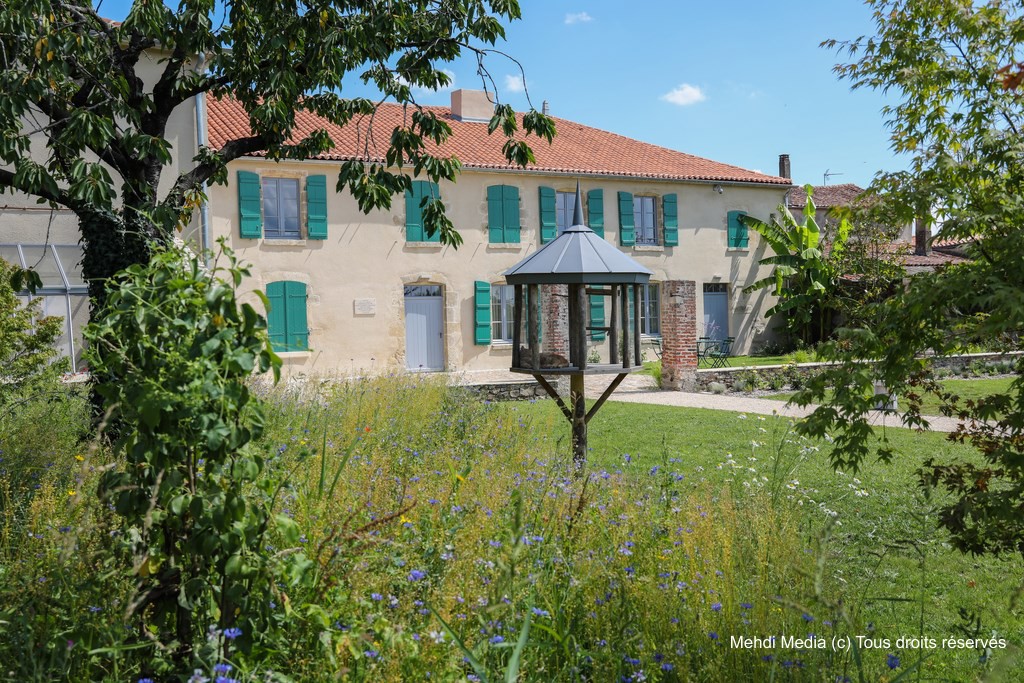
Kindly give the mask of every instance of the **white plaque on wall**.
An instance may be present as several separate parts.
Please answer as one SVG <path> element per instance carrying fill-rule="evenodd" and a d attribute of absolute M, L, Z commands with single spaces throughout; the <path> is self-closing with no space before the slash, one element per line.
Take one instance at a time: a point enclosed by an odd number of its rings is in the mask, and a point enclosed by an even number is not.
<path fill-rule="evenodd" d="M 373 298 L 354 299 L 354 315 L 359 316 L 372 316 L 376 314 L 376 300 Z"/>

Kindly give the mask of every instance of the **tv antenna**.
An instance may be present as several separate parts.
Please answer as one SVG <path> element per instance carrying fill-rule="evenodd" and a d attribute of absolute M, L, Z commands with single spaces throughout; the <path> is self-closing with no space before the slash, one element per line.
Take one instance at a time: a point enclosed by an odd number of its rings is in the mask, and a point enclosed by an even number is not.
<path fill-rule="evenodd" d="M 830 172 L 830 169 L 826 169 L 823 175 L 823 184 L 828 186 L 829 178 L 834 176 L 845 175 L 841 172 Z"/>

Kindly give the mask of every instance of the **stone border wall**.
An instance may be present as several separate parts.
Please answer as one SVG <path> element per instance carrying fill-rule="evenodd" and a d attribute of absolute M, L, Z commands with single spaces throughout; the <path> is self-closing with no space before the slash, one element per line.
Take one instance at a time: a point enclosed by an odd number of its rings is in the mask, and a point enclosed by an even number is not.
<path fill-rule="evenodd" d="M 490 401 L 512 401 L 546 399 L 551 398 L 537 381 L 526 381 L 524 382 L 501 382 L 459 385 L 459 387 L 464 389 L 471 393 L 481 400 Z"/>
<path fill-rule="evenodd" d="M 805 363 L 799 364 L 755 366 L 713 369 L 697 369 L 697 391 L 711 391 L 710 385 L 715 382 L 724 386 L 726 392 L 746 391 L 746 388 L 736 388 L 739 383 L 752 372 L 756 372 L 762 384 L 761 389 L 774 389 L 773 383 L 781 390 L 790 386 L 790 382 L 794 375 L 804 382 L 822 368 L 827 367 L 828 363 Z M 977 361 L 986 364 L 1015 359 L 1023 355 L 1021 352 L 1005 353 L 983 353 L 936 357 L 932 358 L 933 367 L 947 369 L 955 375 Z"/>

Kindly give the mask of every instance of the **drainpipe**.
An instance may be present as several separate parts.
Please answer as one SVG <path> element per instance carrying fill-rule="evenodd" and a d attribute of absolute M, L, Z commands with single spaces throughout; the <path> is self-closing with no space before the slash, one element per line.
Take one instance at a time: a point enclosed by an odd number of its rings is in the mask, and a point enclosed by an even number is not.
<path fill-rule="evenodd" d="M 197 152 L 203 147 L 208 146 L 207 129 L 206 124 L 207 120 L 206 111 L 205 92 L 199 92 L 196 96 L 195 108 L 197 143 Z M 210 225 L 209 206 L 208 201 L 204 198 L 200 205 L 201 250 L 203 250 L 206 266 L 210 268 L 211 262 Z M 198 54 L 197 70 L 202 71 L 206 60 L 204 51 Z M 202 191 L 205 198 L 208 188 L 208 184 L 204 181 Z"/>

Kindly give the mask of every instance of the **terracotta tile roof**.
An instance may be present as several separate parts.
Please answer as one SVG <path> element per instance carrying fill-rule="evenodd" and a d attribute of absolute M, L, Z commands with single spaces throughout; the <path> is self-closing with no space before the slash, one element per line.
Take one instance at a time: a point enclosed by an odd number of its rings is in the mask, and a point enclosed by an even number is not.
<path fill-rule="evenodd" d="M 959 255 L 934 250 L 928 255 L 915 254 L 915 244 L 908 242 L 897 242 L 888 246 L 892 252 L 900 254 L 900 263 L 906 267 L 934 267 L 946 264 L 968 263 L 969 259 Z"/>
<path fill-rule="evenodd" d="M 815 205 L 819 208 L 830 208 L 840 206 L 851 206 L 864 189 L 852 183 L 845 184 L 813 186 L 813 198 Z M 788 196 L 788 205 L 790 209 L 803 209 L 806 204 L 807 196 L 802 187 L 793 187 Z"/>
<path fill-rule="evenodd" d="M 646 143 L 567 120 L 555 118 L 556 135 L 551 145 L 534 137 L 529 138 L 537 160 L 528 170 L 537 172 L 630 177 L 663 180 L 689 180 L 752 183 L 782 186 L 792 185 L 789 179 L 767 175 Z M 383 161 L 392 130 L 399 125 L 407 124 L 405 109 L 395 104 L 382 104 L 374 117 L 374 144 L 366 144 L 366 121 L 355 122 L 343 128 L 330 124 L 308 112 L 298 112 L 294 137 L 300 138 L 317 129 L 327 129 L 336 147 L 318 158 L 336 160 L 359 158 L 369 161 Z M 488 136 L 486 124 L 460 121 L 453 118 L 448 107 L 423 107 L 448 122 L 454 133 L 440 149 L 429 142 L 426 149 L 458 157 L 466 169 L 515 169 L 504 159 L 502 148 L 505 138 L 498 132 Z M 236 100 L 211 98 L 208 103 L 208 123 L 210 146 L 217 150 L 230 140 L 248 136 L 250 132 L 248 117 Z"/>
<path fill-rule="evenodd" d="M 976 237 L 953 237 L 952 238 L 936 239 L 932 241 L 932 249 L 951 249 L 967 245 L 975 241 Z"/>

